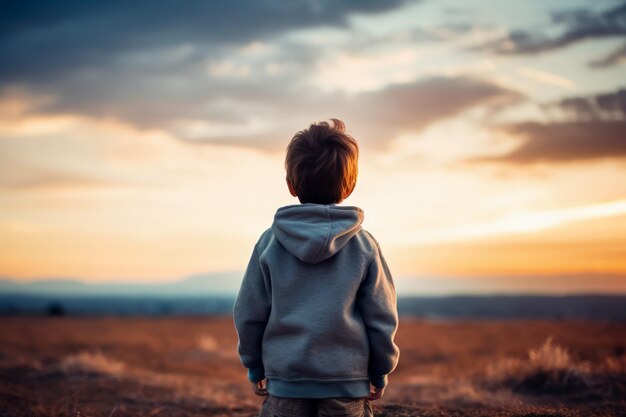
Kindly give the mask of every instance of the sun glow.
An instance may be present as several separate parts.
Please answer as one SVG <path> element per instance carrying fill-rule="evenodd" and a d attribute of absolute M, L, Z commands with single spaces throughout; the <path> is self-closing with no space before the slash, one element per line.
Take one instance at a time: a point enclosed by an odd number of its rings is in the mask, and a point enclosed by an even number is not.
<path fill-rule="evenodd" d="M 414 236 L 399 239 L 399 242 L 412 245 L 421 244 L 427 245 L 448 242 L 457 242 L 510 234 L 530 234 L 572 222 L 616 216 L 626 215 L 626 199 L 594 205 L 559 209 L 542 212 L 517 212 L 489 222 L 463 225 L 418 233 Z"/>

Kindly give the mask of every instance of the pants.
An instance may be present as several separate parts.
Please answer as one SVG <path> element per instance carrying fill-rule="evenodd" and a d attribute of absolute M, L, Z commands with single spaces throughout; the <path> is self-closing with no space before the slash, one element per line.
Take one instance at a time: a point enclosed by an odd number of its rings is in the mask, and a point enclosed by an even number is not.
<path fill-rule="evenodd" d="M 372 417 L 374 416 L 372 407 L 367 397 L 357 398 L 339 398 L 317 399 L 301 399 L 276 397 L 269 395 L 265 399 L 260 410 L 259 417 L 349 417 Z"/>

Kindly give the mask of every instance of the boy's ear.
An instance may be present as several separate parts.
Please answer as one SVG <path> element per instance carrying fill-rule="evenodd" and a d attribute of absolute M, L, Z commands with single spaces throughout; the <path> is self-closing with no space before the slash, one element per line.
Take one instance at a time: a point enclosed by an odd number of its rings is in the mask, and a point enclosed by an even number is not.
<path fill-rule="evenodd" d="M 297 194 L 290 181 L 289 182 L 289 178 L 286 178 L 287 185 L 291 195 L 295 197 L 297 197 Z"/>

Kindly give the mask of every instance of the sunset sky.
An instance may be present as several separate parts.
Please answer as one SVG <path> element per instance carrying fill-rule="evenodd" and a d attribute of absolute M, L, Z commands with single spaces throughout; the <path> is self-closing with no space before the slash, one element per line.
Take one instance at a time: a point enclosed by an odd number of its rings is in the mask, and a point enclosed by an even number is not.
<path fill-rule="evenodd" d="M 477 1 L 279 1 L 158 1 L 146 3 L 118 1 L 6 2 L 0 11 L 0 276 L 24 281 L 68 277 L 94 282 L 171 282 L 193 274 L 243 271 L 258 236 L 270 225 L 277 207 L 298 203 L 285 188 L 284 148 L 295 132 L 316 121 L 340 117 L 361 146 L 360 173 L 355 193 L 341 205 L 357 205 L 365 211 L 364 227 L 377 237 L 400 289 L 414 284 L 426 292 L 451 284 L 482 291 L 626 292 L 626 2 L 610 0 Z"/>

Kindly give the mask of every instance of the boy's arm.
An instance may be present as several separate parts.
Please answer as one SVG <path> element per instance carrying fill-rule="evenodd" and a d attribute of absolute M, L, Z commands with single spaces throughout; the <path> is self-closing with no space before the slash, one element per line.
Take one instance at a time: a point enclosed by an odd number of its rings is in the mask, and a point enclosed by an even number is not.
<path fill-rule="evenodd" d="M 378 244 L 369 263 L 366 276 L 359 290 L 358 297 L 358 306 L 366 326 L 370 347 L 369 371 L 371 384 L 379 388 L 385 387 L 387 383 L 387 375 L 395 369 L 399 359 L 399 350 L 393 341 L 398 325 L 397 302 L 395 288 L 391 274 Z"/>
<path fill-rule="evenodd" d="M 239 339 L 238 350 L 241 362 L 248 370 L 249 381 L 256 382 L 263 380 L 265 376 L 262 360 L 262 339 L 269 316 L 271 305 L 270 289 L 267 288 L 259 258 L 258 248 L 255 246 L 244 276 L 233 310 L 234 320 Z"/>

